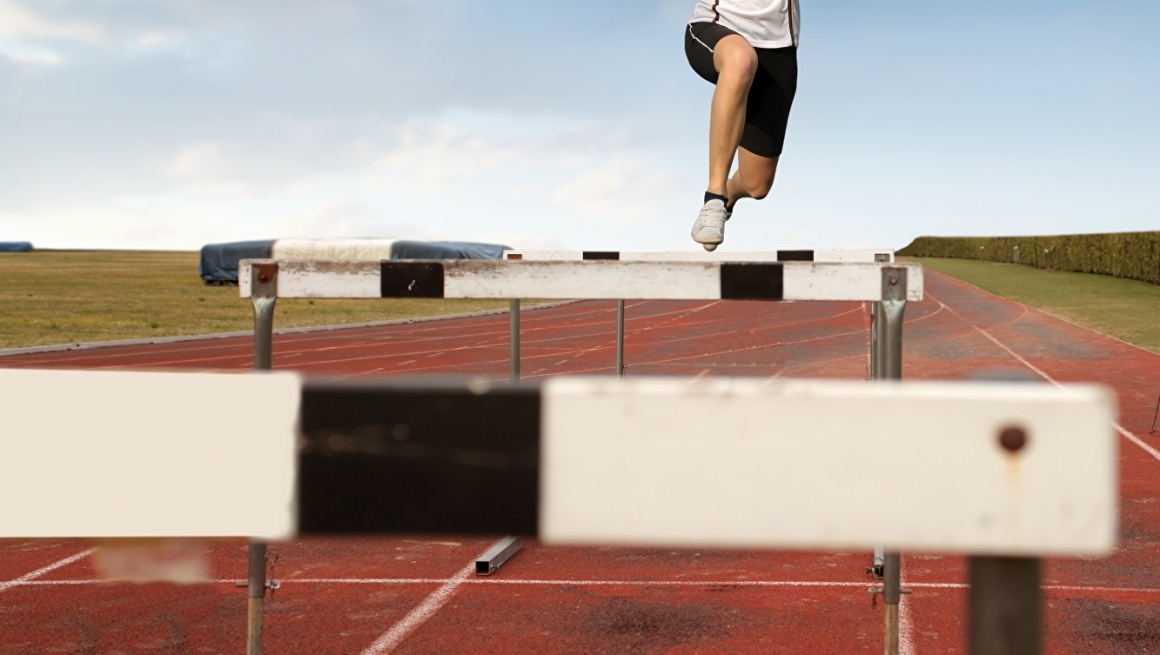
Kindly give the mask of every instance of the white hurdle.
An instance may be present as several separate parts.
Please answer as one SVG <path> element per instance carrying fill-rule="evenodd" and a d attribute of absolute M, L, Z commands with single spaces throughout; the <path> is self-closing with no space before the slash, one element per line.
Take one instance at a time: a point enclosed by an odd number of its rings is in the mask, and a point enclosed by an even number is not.
<path fill-rule="evenodd" d="M 874 303 L 876 321 L 872 336 L 872 368 L 876 369 L 886 347 L 901 348 L 901 313 L 879 315 L 883 303 L 913 301 L 922 299 L 922 269 L 914 264 L 791 261 L 785 262 L 558 260 L 456 261 L 431 262 L 415 261 L 350 262 L 246 260 L 239 265 L 240 296 L 254 298 L 257 313 L 259 299 L 284 298 L 484 298 L 509 299 L 512 303 L 512 380 L 519 377 L 519 298 L 618 299 L 617 373 L 623 372 L 623 299 L 630 298 L 657 300 L 734 300 L 863 301 Z M 866 251 L 869 256 L 888 257 L 882 253 Z M 270 330 L 259 328 L 259 340 Z M 889 344 L 879 345 L 879 333 Z"/>
<path fill-rule="evenodd" d="M 744 262 L 778 262 L 797 261 L 827 263 L 886 263 L 894 261 L 894 251 L 889 249 L 844 249 L 840 250 L 783 250 L 728 252 L 688 251 L 663 251 L 641 252 L 551 250 L 505 250 L 502 257 L 506 260 L 542 261 L 575 261 L 598 260 L 639 261 L 709 261 L 739 263 Z M 615 371 L 617 376 L 623 376 L 625 370 L 624 341 L 625 300 L 617 299 L 617 312 Z M 510 311 L 512 315 L 511 326 L 512 378 L 519 378 L 519 323 L 520 299 L 511 299 Z M 871 368 L 874 369 L 874 356 L 877 331 L 872 330 L 872 345 Z"/>
<path fill-rule="evenodd" d="M 894 262 L 894 250 L 884 249 L 795 250 L 741 251 L 736 252 L 720 251 L 642 251 L 638 252 L 624 251 L 546 250 L 505 250 L 502 257 L 506 260 L 549 261 L 613 260 L 626 261 L 669 261 L 764 262 L 805 261 L 823 263 L 849 263 Z"/>
<path fill-rule="evenodd" d="M 537 534 L 548 543 L 846 550 L 882 543 L 897 549 L 963 553 L 971 559 L 971 652 L 1039 653 L 1039 558 L 1046 555 L 1107 555 L 1116 545 L 1118 495 L 1114 396 L 1103 387 L 990 382 L 869 384 L 837 381 L 710 379 L 691 382 L 669 378 L 554 378 L 537 387 L 466 383 L 305 384 L 292 374 L 253 376 L 186 373 L 0 370 L 10 430 L 21 438 L 0 441 L 0 495 L 28 501 L 0 505 L 0 537 L 290 536 L 294 534 L 487 533 Z M 866 442 L 887 444 L 921 493 L 881 483 L 881 472 L 863 459 Z M 898 511 L 870 516 L 860 505 L 871 487 Z M 220 396 L 226 388 L 239 402 L 189 406 L 189 399 Z M 993 574 L 1021 570 L 1017 578 Z"/>
<path fill-rule="evenodd" d="M 916 264 L 784 262 L 491 261 L 469 260 L 425 261 L 389 260 L 380 262 L 243 260 L 239 267 L 239 285 L 241 298 L 254 296 L 253 274 L 277 280 L 277 296 L 285 298 L 452 298 L 501 299 L 543 297 L 581 299 L 609 299 L 632 298 L 666 300 L 862 301 L 879 302 L 884 299 L 883 269 L 907 271 L 906 280 L 896 280 L 893 287 L 902 283 L 907 300 L 922 300 L 922 268 Z"/>

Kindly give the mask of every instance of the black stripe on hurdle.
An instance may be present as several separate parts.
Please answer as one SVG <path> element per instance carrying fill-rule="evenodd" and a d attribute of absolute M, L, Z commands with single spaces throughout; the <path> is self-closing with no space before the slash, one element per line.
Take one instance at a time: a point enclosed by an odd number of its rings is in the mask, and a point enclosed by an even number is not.
<path fill-rule="evenodd" d="M 381 261 L 381 296 L 385 298 L 444 298 L 444 270 L 441 262 L 393 261 Z"/>
<path fill-rule="evenodd" d="M 618 261 L 620 258 L 620 253 L 617 251 L 582 251 L 582 260 L 614 260 Z"/>
<path fill-rule="evenodd" d="M 781 263 L 722 263 L 720 269 L 720 297 L 724 300 L 781 300 L 783 296 L 783 278 L 784 268 Z"/>
<path fill-rule="evenodd" d="M 777 250 L 777 260 L 781 262 L 794 261 L 814 262 L 814 250 Z"/>
<path fill-rule="evenodd" d="M 303 389 L 298 469 L 299 531 L 304 534 L 454 533 L 459 534 L 536 534 L 538 526 L 541 397 L 538 388 L 484 387 L 427 383 L 381 383 L 307 384 Z"/>

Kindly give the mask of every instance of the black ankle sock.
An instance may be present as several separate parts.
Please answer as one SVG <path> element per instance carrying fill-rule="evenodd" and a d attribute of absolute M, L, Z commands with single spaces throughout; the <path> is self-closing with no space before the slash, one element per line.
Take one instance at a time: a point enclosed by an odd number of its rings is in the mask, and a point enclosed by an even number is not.
<path fill-rule="evenodd" d="M 726 205 L 728 205 L 729 200 L 727 196 L 722 195 L 713 193 L 706 191 L 704 197 L 704 203 L 706 203 L 713 199 L 717 199 L 722 201 Z"/>

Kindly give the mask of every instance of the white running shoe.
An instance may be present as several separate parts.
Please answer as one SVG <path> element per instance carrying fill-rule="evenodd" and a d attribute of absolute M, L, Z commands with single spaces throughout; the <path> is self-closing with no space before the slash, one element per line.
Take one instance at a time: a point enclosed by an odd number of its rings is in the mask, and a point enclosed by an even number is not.
<path fill-rule="evenodd" d="M 723 242 L 725 222 L 729 219 L 731 213 L 725 207 L 725 203 L 718 199 L 711 199 L 702 207 L 691 232 L 693 240 L 701 244 L 708 251 L 713 251 Z"/>

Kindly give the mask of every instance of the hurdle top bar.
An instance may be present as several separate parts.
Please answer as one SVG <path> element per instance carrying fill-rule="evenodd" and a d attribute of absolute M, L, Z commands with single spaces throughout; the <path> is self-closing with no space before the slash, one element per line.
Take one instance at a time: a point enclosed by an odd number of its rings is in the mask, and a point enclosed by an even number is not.
<path fill-rule="evenodd" d="M 1004 555 L 1101 554 L 1111 551 L 1117 530 L 1117 438 L 1111 427 L 1116 401 L 1104 388 L 1011 383 L 811 381 L 555 378 L 536 388 L 503 384 L 417 381 L 306 384 L 293 375 L 0 370 L 0 391 L 8 401 L 8 439 L 0 440 L 0 494 L 13 501 L 0 505 L 0 537 L 286 536 L 297 533 L 534 533 L 553 543 L 837 549 L 872 547 Z M 868 448 L 893 452 L 898 484 L 882 484 L 882 469 L 867 462 Z M 864 504 L 871 489 L 876 502 L 894 510 L 879 513 Z M 201 404 L 198 399 L 224 395 L 235 402 Z"/>
<path fill-rule="evenodd" d="M 609 299 L 861 301 L 876 302 L 883 300 L 889 280 L 904 286 L 907 301 L 923 299 L 922 267 L 917 264 L 865 263 L 768 262 L 550 261 L 491 261 L 469 260 L 424 261 L 389 260 L 378 262 L 242 260 L 239 267 L 240 297 L 251 297 L 254 271 L 264 279 L 274 280 L 278 298 L 516 298 Z"/>
<path fill-rule="evenodd" d="M 894 251 L 890 249 L 789 250 L 751 251 L 730 252 L 726 251 L 664 251 L 642 252 L 554 250 L 513 250 L 504 250 L 503 256 L 504 260 L 549 261 L 614 260 L 623 261 L 707 261 L 730 262 L 778 262 L 801 261 L 823 263 L 869 263 L 894 261 Z"/>

